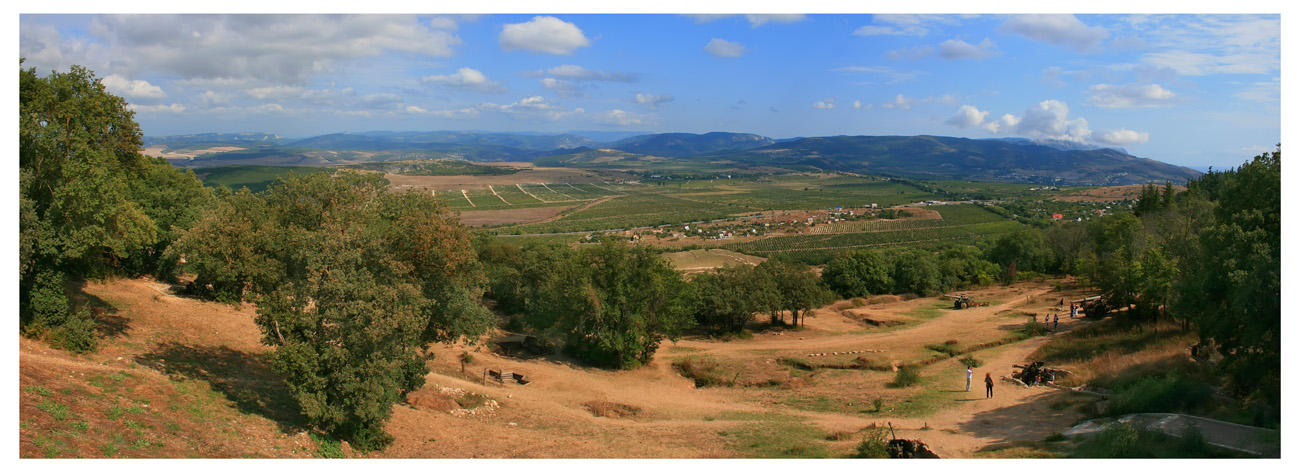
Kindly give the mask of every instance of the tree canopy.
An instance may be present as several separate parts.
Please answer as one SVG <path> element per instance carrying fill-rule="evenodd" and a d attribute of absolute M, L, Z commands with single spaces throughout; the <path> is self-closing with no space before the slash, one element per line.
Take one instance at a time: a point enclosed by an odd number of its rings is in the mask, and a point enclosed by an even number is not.
<path fill-rule="evenodd" d="M 281 178 L 262 195 L 243 191 L 228 195 L 174 243 L 169 252 L 184 255 L 187 267 L 220 298 L 232 301 L 250 299 L 256 302 L 263 343 L 277 347 L 271 358 L 272 367 L 283 376 L 311 422 L 363 449 L 380 448 L 391 440 L 382 430 L 394 403 L 421 386 L 428 371 L 423 347 L 430 343 L 475 338 L 485 332 L 495 320 L 479 301 L 484 279 L 470 243 L 468 230 L 450 216 L 442 202 L 421 193 L 390 193 L 379 175 L 342 171 L 335 175 L 319 173 Z"/>

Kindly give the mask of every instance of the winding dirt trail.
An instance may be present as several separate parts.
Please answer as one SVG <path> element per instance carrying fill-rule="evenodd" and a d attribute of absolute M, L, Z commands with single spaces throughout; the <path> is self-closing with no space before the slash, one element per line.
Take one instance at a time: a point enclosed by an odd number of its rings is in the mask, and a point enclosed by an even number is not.
<path fill-rule="evenodd" d="M 491 398 L 498 407 L 462 416 L 449 409 L 397 404 L 387 427 L 395 442 L 382 452 L 356 456 L 405 458 L 700 458 L 780 455 L 787 447 L 811 447 L 830 457 L 850 455 L 866 427 L 891 423 L 899 437 L 922 439 L 943 457 L 970 457 L 982 449 L 1019 440 L 1037 440 L 1074 424 L 1072 411 L 1052 408 L 1067 394 L 1045 388 L 1026 388 L 999 380 L 994 399 L 985 399 L 978 380 L 972 392 L 964 392 L 964 369 L 952 358 L 922 368 L 923 384 L 902 389 L 887 388 L 894 373 L 865 370 L 821 369 L 807 373 L 781 364 L 783 358 L 831 360 L 807 354 L 871 349 L 885 351 L 866 355 L 892 362 L 913 362 L 936 355 L 923 346 L 955 339 L 965 346 L 1000 339 L 1027 321 L 1027 313 L 1054 313 L 1059 294 L 1040 282 L 968 292 L 995 305 L 957 311 L 932 298 L 852 306 L 846 300 L 818 310 L 802 330 L 755 334 L 752 339 L 724 342 L 695 338 L 663 343 L 650 365 L 625 372 L 586 367 L 560 354 L 524 360 L 491 352 L 485 344 L 435 346 L 423 395 L 454 388 Z M 253 306 L 236 307 L 176 297 L 167 286 L 146 280 L 119 280 L 88 285 L 87 292 L 116 308 L 101 316 L 111 329 L 99 353 L 80 356 L 61 354 L 34 340 L 20 343 L 21 385 L 49 389 L 53 397 L 24 389 L 21 405 L 23 455 L 49 454 L 37 447 L 44 427 L 67 428 L 36 406 L 50 400 L 66 403 L 93 428 L 69 449 L 68 456 L 105 457 L 103 444 L 133 433 L 123 421 L 104 416 L 113 401 L 147 402 L 152 409 L 128 418 L 153 425 L 148 438 L 163 446 L 115 453 L 135 457 L 181 457 L 191 453 L 209 457 L 301 457 L 315 450 L 285 386 L 268 367 Z M 732 367 L 751 386 L 698 388 L 673 367 L 673 362 L 691 356 L 711 356 Z M 987 371 L 999 379 L 1049 339 L 1041 337 L 975 352 Z M 531 382 L 527 386 L 483 382 L 483 370 L 491 368 L 523 373 Z M 103 389 L 86 379 L 124 371 L 133 393 Z M 862 318 L 904 320 L 906 325 L 880 329 L 863 323 Z M 475 359 L 461 373 L 460 353 L 471 352 Z M 885 411 L 866 411 L 875 398 L 884 398 Z M 63 396 L 63 390 L 87 392 L 101 396 Z M 1062 319 L 1062 331 L 1082 321 Z"/>

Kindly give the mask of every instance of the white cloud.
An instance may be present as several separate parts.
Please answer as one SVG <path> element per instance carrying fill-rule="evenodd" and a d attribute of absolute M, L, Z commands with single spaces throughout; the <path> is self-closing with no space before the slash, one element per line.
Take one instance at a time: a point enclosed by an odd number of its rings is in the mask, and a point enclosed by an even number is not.
<path fill-rule="evenodd" d="M 912 105 L 915 101 L 907 98 L 902 94 L 898 94 L 892 102 L 882 104 L 882 107 L 891 109 L 896 108 L 906 110 L 910 109 Z"/>
<path fill-rule="evenodd" d="M 581 66 L 566 64 L 544 70 L 530 71 L 523 73 L 527 77 L 533 77 L 547 75 L 573 80 L 598 81 L 625 82 L 635 82 L 640 79 L 635 73 L 613 72 L 587 69 Z"/>
<path fill-rule="evenodd" d="M 1086 119 L 1082 118 L 1069 119 L 1069 106 L 1059 100 L 1045 100 L 1034 106 L 1029 107 L 1018 121 L 1011 131 L 1028 137 L 1065 140 L 1070 141 L 1083 142 L 1091 133 Z"/>
<path fill-rule="evenodd" d="M 1093 105 L 1105 108 L 1140 108 L 1166 106 L 1171 105 L 1176 94 L 1156 84 L 1141 85 L 1135 84 L 1121 85 L 1097 84 L 1090 87 L 1092 94 L 1090 101 Z"/>
<path fill-rule="evenodd" d="M 997 120 L 988 120 L 990 112 L 982 111 L 972 105 L 962 105 L 956 114 L 944 123 L 962 128 L 979 127 L 993 134 L 1014 134 L 1031 138 L 1060 140 L 1084 143 L 1091 143 L 1109 146 L 1123 146 L 1147 142 L 1150 136 L 1148 132 L 1131 130 L 1124 128 L 1096 133 L 1090 129 L 1087 120 L 1081 117 L 1073 118 L 1069 116 L 1069 107 L 1063 102 L 1056 100 L 1045 100 L 1027 109 L 1021 118 L 1007 113 Z"/>
<path fill-rule="evenodd" d="M 1140 132 L 1122 128 L 1117 130 L 1108 131 L 1091 137 L 1096 143 L 1115 146 L 1128 146 L 1128 145 L 1145 143 L 1149 141 L 1150 136 L 1150 132 Z"/>
<path fill-rule="evenodd" d="M 894 84 L 915 79 L 918 73 L 914 71 L 902 71 L 886 66 L 851 66 L 832 69 L 832 71 L 849 72 L 883 76 L 889 80 L 884 84 Z"/>
<path fill-rule="evenodd" d="M 917 60 L 929 56 L 935 52 L 935 47 L 928 45 L 904 48 L 887 52 L 885 58 L 892 60 L 899 60 L 904 59 Z"/>
<path fill-rule="evenodd" d="M 1085 52 L 1093 49 L 1103 40 L 1109 36 L 1109 32 L 1105 27 L 1097 26 L 1088 26 L 1073 15 L 1065 14 L 1033 14 L 1031 15 L 1016 15 L 999 26 L 998 31 L 1018 34 L 1027 38 L 1055 45 L 1063 45 L 1080 52 Z"/>
<path fill-rule="evenodd" d="M 539 80 L 544 88 L 554 91 L 561 96 L 568 98 L 579 97 L 585 97 L 586 93 L 583 91 L 572 81 L 556 79 L 552 77 L 545 77 Z"/>
<path fill-rule="evenodd" d="M 421 79 L 422 83 L 474 91 L 490 93 L 503 93 L 507 90 L 500 82 L 489 80 L 481 71 L 463 66 L 456 73 L 444 75 L 435 75 L 427 76 Z"/>
<path fill-rule="evenodd" d="M 891 35 L 923 37 L 929 33 L 932 27 L 939 25 L 954 25 L 959 23 L 958 19 L 952 16 L 944 15 L 885 14 L 876 14 L 872 16 L 872 24 L 860 27 L 851 34 L 858 36 Z"/>
<path fill-rule="evenodd" d="M 835 103 L 835 98 L 828 98 L 821 101 L 815 102 L 812 105 L 813 108 L 820 109 L 832 109 L 836 108 Z"/>
<path fill-rule="evenodd" d="M 128 99 L 157 99 L 166 97 L 167 95 L 161 88 L 144 80 L 131 80 L 118 75 L 110 75 L 101 79 L 101 82 L 109 92 L 122 96 Z"/>
<path fill-rule="evenodd" d="M 978 126 L 984 123 L 986 118 L 990 113 L 987 111 L 981 111 L 974 107 L 969 105 L 962 105 L 959 109 L 957 115 L 952 117 L 945 122 L 962 128 Z"/>
<path fill-rule="evenodd" d="M 165 112 L 172 113 L 180 113 L 185 110 L 185 106 L 180 104 L 173 103 L 169 105 L 162 104 L 156 105 L 144 105 L 128 104 L 128 108 L 137 112 L 146 112 L 161 113 Z"/>
<path fill-rule="evenodd" d="M 1280 78 L 1275 78 L 1269 82 L 1256 82 L 1248 86 L 1239 92 L 1233 94 L 1234 97 L 1243 100 L 1269 104 L 1280 104 Z"/>
<path fill-rule="evenodd" d="M 1148 17 L 1142 22 L 1133 24 L 1153 52 L 1142 55 L 1140 63 L 1171 69 L 1182 75 L 1197 76 L 1215 74 L 1266 74 L 1281 69 L 1281 30 L 1280 17 L 1275 15 L 1168 15 Z"/>
<path fill-rule="evenodd" d="M 274 86 L 250 88 L 242 91 L 247 95 L 253 98 L 261 100 L 270 99 L 281 99 L 300 96 L 303 92 L 303 88 L 299 86 L 279 85 Z"/>
<path fill-rule="evenodd" d="M 653 107 L 663 103 L 667 103 L 673 101 L 674 97 L 668 94 L 661 95 L 647 94 L 638 92 L 635 96 L 635 102 L 639 104 L 646 105 Z"/>
<path fill-rule="evenodd" d="M 871 104 L 864 104 L 859 100 L 855 100 L 853 104 L 853 108 L 856 109 L 870 109 L 874 106 Z"/>
<path fill-rule="evenodd" d="M 957 59 L 973 59 L 977 60 L 989 58 L 999 55 L 996 45 L 988 38 L 986 38 L 977 45 L 972 45 L 962 40 L 954 39 L 946 40 L 939 45 L 940 56 L 946 59 L 954 60 Z"/>
<path fill-rule="evenodd" d="M 640 125 L 645 121 L 646 116 L 618 109 L 614 109 L 607 112 L 595 114 L 593 118 L 598 122 L 623 126 L 634 125 Z"/>
<path fill-rule="evenodd" d="M 746 47 L 737 42 L 733 42 L 717 38 L 712 38 L 710 42 L 704 47 L 704 50 L 715 57 L 739 57 L 747 52 Z"/>
<path fill-rule="evenodd" d="M 448 57 L 461 41 L 454 33 L 434 28 L 412 15 L 104 15 L 91 18 L 87 39 L 68 39 L 46 36 L 42 28 L 23 29 L 19 54 L 29 58 L 66 62 L 61 64 L 30 62 L 33 67 L 65 69 L 72 64 L 88 65 L 98 72 L 137 78 L 147 72 L 180 76 L 180 81 L 199 79 L 218 80 L 222 79 L 251 80 L 290 84 L 306 84 L 311 77 L 347 67 L 355 60 L 397 51 L 425 56 Z"/>
<path fill-rule="evenodd" d="M 806 19 L 806 15 L 802 14 L 747 14 L 746 17 L 752 27 L 758 27 L 768 23 L 789 23 L 801 21 Z"/>
<path fill-rule="evenodd" d="M 536 53 L 544 53 L 560 55 L 570 55 L 578 48 L 590 46 L 590 42 L 579 28 L 575 25 L 551 16 L 536 16 L 527 23 L 505 24 L 498 38 L 501 46 L 505 51 L 524 50 Z"/>
<path fill-rule="evenodd" d="M 726 18 L 737 16 L 736 14 L 684 14 L 686 16 L 694 19 L 696 23 L 706 23 Z"/>
<path fill-rule="evenodd" d="M 504 105 L 499 105 L 491 103 L 486 103 L 479 105 L 479 109 L 485 111 L 494 111 L 517 117 L 542 117 L 553 121 L 568 117 L 585 113 L 582 108 L 576 108 L 572 110 L 566 110 L 540 96 L 533 95 L 523 98 L 516 102 Z"/>

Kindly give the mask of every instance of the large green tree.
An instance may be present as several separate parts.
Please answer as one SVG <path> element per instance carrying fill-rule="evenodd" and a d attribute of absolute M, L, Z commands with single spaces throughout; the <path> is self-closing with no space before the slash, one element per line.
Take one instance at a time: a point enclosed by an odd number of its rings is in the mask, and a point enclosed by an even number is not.
<path fill-rule="evenodd" d="M 79 351 L 93 347 L 93 324 L 88 310 L 72 308 L 69 295 L 81 281 L 119 274 L 158 273 L 161 251 L 174 236 L 173 229 L 185 227 L 212 198 L 191 173 L 182 173 L 163 160 L 149 160 L 141 155 L 141 133 L 125 100 L 108 93 L 92 71 L 75 65 L 67 72 L 53 72 L 41 78 L 33 68 L 20 71 L 19 90 L 19 307 L 24 331 L 35 334 L 52 328 L 61 340 L 79 339 L 66 345 Z"/>
<path fill-rule="evenodd" d="M 882 252 L 875 250 L 856 250 L 841 255 L 827 263 L 822 275 L 822 279 L 828 287 L 844 298 L 848 298 L 890 293 L 895 284 L 890 274 L 893 267 L 890 261 Z"/>
<path fill-rule="evenodd" d="M 562 314 L 557 321 L 558 328 L 565 334 L 565 351 L 598 365 L 628 369 L 648 363 L 664 338 L 674 339 L 694 324 L 689 312 L 684 281 L 665 259 L 646 247 L 638 247 L 606 240 L 595 247 L 581 249 L 578 253 L 578 264 L 585 269 L 572 280 L 569 293 L 578 301 L 574 309 Z"/>
<path fill-rule="evenodd" d="M 1189 183 L 1189 194 L 1214 202 L 1213 222 L 1197 234 L 1197 243 L 1190 257 L 1180 265 L 1182 275 L 1176 285 L 1178 313 L 1194 322 L 1203 338 L 1214 343 L 1225 357 L 1224 368 L 1232 375 L 1237 392 L 1278 408 L 1280 404 L 1281 326 L 1281 146 L 1277 151 L 1260 155 L 1232 171 L 1210 173 Z"/>
<path fill-rule="evenodd" d="M 334 175 L 319 173 L 281 178 L 263 194 L 230 193 L 172 246 L 170 252 L 184 255 L 188 269 L 222 298 L 255 300 L 264 343 L 277 347 L 271 357 L 273 369 L 282 374 L 311 423 L 364 449 L 382 448 L 391 438 L 382 430 L 394 403 L 422 385 L 427 371 L 425 349 L 428 343 L 478 337 L 494 320 L 480 302 L 483 278 L 466 229 L 450 215 L 442 202 L 420 193 L 391 193 L 380 176 L 342 171 Z"/>

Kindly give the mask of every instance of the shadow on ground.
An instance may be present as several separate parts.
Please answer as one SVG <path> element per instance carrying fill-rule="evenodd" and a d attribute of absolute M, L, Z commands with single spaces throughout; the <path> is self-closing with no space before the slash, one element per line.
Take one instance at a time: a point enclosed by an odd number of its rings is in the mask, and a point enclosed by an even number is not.
<path fill-rule="evenodd" d="M 225 395 L 241 412 L 262 416 L 278 423 L 282 432 L 292 433 L 304 430 L 307 420 L 300 412 L 300 406 L 293 398 L 286 384 L 271 369 L 264 356 L 251 354 L 221 346 L 200 346 L 169 342 L 160 345 L 150 352 L 137 357 L 136 362 L 154 369 L 174 379 L 199 380 L 207 382 L 213 390 Z"/>
<path fill-rule="evenodd" d="M 1020 441 L 1040 441 L 1054 433 L 1060 433 L 1075 423 L 1078 415 L 1070 410 L 1054 411 L 1044 406 L 1062 392 L 1045 392 L 1046 394 L 1027 402 L 977 413 L 968 421 L 959 424 L 958 428 L 967 434 L 1004 443 L 1010 443 Z M 1004 390 L 1013 387 L 1001 383 L 997 387 Z"/>

